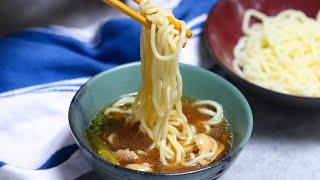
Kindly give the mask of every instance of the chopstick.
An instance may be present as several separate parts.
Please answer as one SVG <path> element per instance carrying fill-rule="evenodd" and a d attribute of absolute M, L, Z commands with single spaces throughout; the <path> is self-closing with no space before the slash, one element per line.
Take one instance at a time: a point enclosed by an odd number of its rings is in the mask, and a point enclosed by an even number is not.
<path fill-rule="evenodd" d="M 119 0 L 101 0 L 104 2 L 117 9 L 118 10 L 131 17 L 145 26 L 149 28 L 151 27 L 151 25 L 149 21 L 142 15 L 138 12 L 132 9 L 125 4 L 123 3 Z M 180 30 L 181 30 L 181 25 L 175 18 L 168 16 L 168 21 L 169 19 L 170 24 L 174 25 L 175 29 Z M 189 39 L 190 38 L 192 37 L 192 33 L 188 28 L 186 31 L 186 35 Z M 141 0 L 133 0 L 138 4 L 139 4 Z"/>
<path fill-rule="evenodd" d="M 179 30 L 180 32 L 181 28 L 181 24 L 173 17 L 169 16 L 167 17 L 168 19 L 170 24 L 174 25 L 175 29 Z M 192 37 L 192 33 L 188 28 L 186 31 L 186 35 L 188 38 Z M 141 1 L 142 0 L 132 0 L 136 3 L 139 4 Z"/>
<path fill-rule="evenodd" d="M 120 11 L 127 15 L 136 20 L 145 26 L 150 28 L 150 22 L 143 16 L 139 13 L 129 7 L 125 4 L 120 1 L 121 0 L 101 0 L 104 2 L 115 8 Z"/>

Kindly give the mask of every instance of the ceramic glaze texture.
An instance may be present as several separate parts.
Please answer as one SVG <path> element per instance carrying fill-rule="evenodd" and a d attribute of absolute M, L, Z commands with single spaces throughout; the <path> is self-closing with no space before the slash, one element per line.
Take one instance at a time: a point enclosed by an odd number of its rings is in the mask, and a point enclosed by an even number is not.
<path fill-rule="evenodd" d="M 201 169 L 184 173 L 171 174 L 157 173 L 148 173 L 140 172 L 113 165 L 112 165 L 98 157 L 90 148 L 89 143 L 85 135 L 85 130 L 96 113 L 106 105 L 123 95 L 136 92 L 141 84 L 140 73 L 140 63 L 131 63 L 99 74 L 87 82 L 76 94 L 70 106 L 69 113 L 69 122 L 75 139 L 83 153 L 92 165 L 95 171 L 102 175 L 106 179 L 173 179 L 178 180 L 195 179 L 204 180 L 217 178 L 231 165 L 247 142 L 251 134 L 253 122 L 251 110 L 246 100 L 240 92 L 232 85 L 222 78 L 206 70 L 193 66 L 181 64 L 180 68 L 183 79 L 183 95 L 200 99 L 212 99 L 222 104 L 227 118 L 231 126 L 231 131 L 233 135 L 233 143 L 229 155 L 220 162 L 215 164 L 210 165 Z"/>
<path fill-rule="evenodd" d="M 293 105 L 301 107 L 319 107 L 320 103 L 320 98 L 312 98 L 293 96 L 272 91 L 258 86 L 252 83 L 247 81 L 235 74 L 232 66 L 233 54 L 233 50 L 238 40 L 243 34 L 241 29 L 242 21 L 244 14 L 247 9 L 256 9 L 268 15 L 275 15 L 284 10 L 289 9 L 296 9 L 301 11 L 310 17 L 315 18 L 316 15 L 320 8 L 320 0 L 241 0 L 221 0 L 212 9 L 207 21 L 205 29 L 205 40 L 210 51 L 214 58 L 223 69 L 237 81 L 245 87 L 250 90 L 263 96 L 268 96 L 266 99 L 288 105 Z"/>

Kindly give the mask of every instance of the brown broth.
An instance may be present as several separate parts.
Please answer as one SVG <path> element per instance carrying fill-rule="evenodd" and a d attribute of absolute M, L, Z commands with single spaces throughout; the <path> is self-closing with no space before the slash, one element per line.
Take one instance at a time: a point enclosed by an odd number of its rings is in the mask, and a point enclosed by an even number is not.
<path fill-rule="evenodd" d="M 138 154 L 139 158 L 138 160 L 127 162 L 128 161 L 119 160 L 120 166 L 125 166 L 128 164 L 136 163 L 139 164 L 146 162 L 152 165 L 153 172 L 173 173 L 182 172 L 193 170 L 201 168 L 200 165 L 189 167 L 181 166 L 163 166 L 160 161 L 159 156 L 159 151 L 155 149 L 148 151 L 148 147 L 152 144 L 152 140 L 145 134 L 140 131 L 138 123 L 132 126 L 125 125 L 125 120 L 128 115 L 113 113 L 109 115 L 113 117 L 103 117 L 103 122 L 102 129 L 99 133 L 100 138 L 104 141 L 108 148 L 114 151 L 120 150 L 129 148 L 129 150 L 134 151 L 141 150 L 147 152 L 147 155 Z M 224 150 L 212 163 L 219 161 L 227 155 L 231 146 L 232 137 L 227 124 L 227 120 L 218 125 L 214 125 L 208 135 L 212 136 L 216 140 L 225 145 L 226 148 Z M 195 101 L 188 98 L 183 98 L 182 102 L 183 106 L 183 111 L 186 116 L 188 120 L 189 124 L 193 124 L 197 128 L 197 132 L 204 132 L 204 129 L 201 125 L 201 121 L 208 120 L 210 117 L 207 115 L 202 114 L 197 110 L 199 107 L 195 108 L 190 105 Z M 111 129 L 108 120 L 115 120 L 119 123 Z M 108 138 L 112 133 L 116 133 L 112 144 L 109 143 Z"/>

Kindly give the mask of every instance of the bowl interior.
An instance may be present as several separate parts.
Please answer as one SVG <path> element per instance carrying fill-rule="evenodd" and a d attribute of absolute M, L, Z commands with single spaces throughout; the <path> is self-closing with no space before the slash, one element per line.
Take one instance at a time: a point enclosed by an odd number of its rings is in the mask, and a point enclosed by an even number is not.
<path fill-rule="evenodd" d="M 96 113 L 102 108 L 111 102 L 126 94 L 132 93 L 137 91 L 141 83 L 140 72 L 140 63 L 131 63 L 131 64 L 120 66 L 112 70 L 101 73 L 90 80 L 81 88 L 75 96 L 70 106 L 69 113 L 69 119 L 71 128 L 76 139 L 80 145 L 86 149 L 90 149 L 89 144 L 85 135 L 85 130 Z M 252 114 L 249 106 L 247 102 L 240 92 L 232 85 L 220 77 L 210 72 L 200 68 L 188 65 L 181 64 L 180 68 L 184 84 L 183 91 L 183 95 L 201 99 L 209 99 L 214 100 L 222 104 L 224 109 L 226 118 L 230 122 L 233 135 L 233 145 L 231 151 L 231 153 L 241 149 L 248 140 L 252 130 Z"/>
<path fill-rule="evenodd" d="M 224 0 L 219 2 L 216 6 L 214 6 L 208 18 L 206 29 L 207 40 L 209 44 L 210 49 L 215 55 L 220 64 L 233 73 L 232 61 L 234 57 L 233 54 L 233 49 L 236 44 L 238 40 L 243 34 L 241 28 L 243 16 L 247 9 L 256 9 L 268 15 L 275 15 L 284 10 L 289 9 L 295 9 L 299 10 L 303 12 L 310 17 L 314 18 L 319 10 L 320 6 L 320 0 L 236 0 Z"/>

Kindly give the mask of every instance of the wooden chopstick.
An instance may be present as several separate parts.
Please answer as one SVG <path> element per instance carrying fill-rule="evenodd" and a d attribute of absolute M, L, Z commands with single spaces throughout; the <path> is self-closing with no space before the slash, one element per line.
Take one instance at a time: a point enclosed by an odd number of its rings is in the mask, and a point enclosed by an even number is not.
<path fill-rule="evenodd" d="M 120 11 L 136 20 L 147 27 L 150 27 L 150 22 L 142 15 L 129 7 L 125 4 L 123 3 L 119 0 L 101 0 L 104 2 L 115 8 Z"/>
<path fill-rule="evenodd" d="M 181 24 L 173 17 L 169 16 L 167 17 L 168 19 L 170 24 L 173 24 L 175 28 L 176 29 L 180 31 L 181 29 Z M 186 31 L 186 35 L 188 38 L 192 37 L 192 33 L 188 28 Z M 132 0 L 136 3 L 139 4 L 141 1 L 142 0 Z"/>
<path fill-rule="evenodd" d="M 123 3 L 119 0 L 101 0 L 104 2 L 115 8 L 120 11 L 136 20 L 145 26 L 150 28 L 151 25 L 149 21 L 142 15 L 138 12 L 132 9 L 125 4 Z M 175 18 L 168 16 L 169 23 L 174 25 L 175 29 L 180 30 L 181 30 L 181 25 Z M 186 31 L 186 35 L 189 39 L 190 38 L 192 37 L 192 33 L 188 28 Z M 135 2 L 139 4 L 141 0 L 134 0 Z"/>

